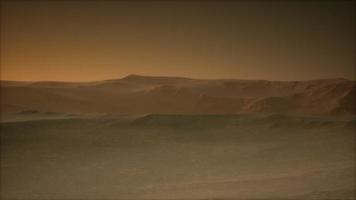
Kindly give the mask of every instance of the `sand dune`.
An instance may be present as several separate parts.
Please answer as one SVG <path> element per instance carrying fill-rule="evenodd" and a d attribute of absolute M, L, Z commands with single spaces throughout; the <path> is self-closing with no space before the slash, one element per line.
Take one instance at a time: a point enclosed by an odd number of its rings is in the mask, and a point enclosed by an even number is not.
<path fill-rule="evenodd" d="M 2 110 L 9 112 L 15 112 L 32 109 L 44 112 L 67 112 L 129 114 L 144 114 L 148 113 L 167 114 L 223 114 L 256 113 L 322 114 L 329 114 L 350 115 L 356 114 L 355 104 L 356 82 L 343 79 L 332 79 L 305 81 L 291 81 L 237 80 L 232 79 L 222 80 L 208 80 L 173 77 L 154 77 L 131 75 L 124 78 L 111 80 L 81 83 L 53 82 L 19 82 L 3 81 L 1 85 L 2 96 L 1 101 Z"/>

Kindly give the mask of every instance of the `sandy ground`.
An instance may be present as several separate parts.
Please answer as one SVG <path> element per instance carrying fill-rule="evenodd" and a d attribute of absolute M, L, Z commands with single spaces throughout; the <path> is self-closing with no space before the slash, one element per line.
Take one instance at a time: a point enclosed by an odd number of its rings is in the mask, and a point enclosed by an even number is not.
<path fill-rule="evenodd" d="M 321 117 L 300 117 L 281 115 L 258 116 L 246 115 L 145 115 L 141 116 L 101 116 L 97 117 L 44 119 L 1 122 L 1 199 L 335 199 L 355 199 L 355 121 Z"/>

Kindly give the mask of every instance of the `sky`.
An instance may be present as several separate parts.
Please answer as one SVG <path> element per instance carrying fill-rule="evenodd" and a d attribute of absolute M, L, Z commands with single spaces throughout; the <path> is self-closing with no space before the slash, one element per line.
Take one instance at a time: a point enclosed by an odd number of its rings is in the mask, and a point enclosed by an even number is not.
<path fill-rule="evenodd" d="M 120 78 L 132 74 L 162 76 L 181 76 L 195 78 L 225 78 L 279 80 L 304 80 L 330 78 L 339 78 L 356 79 L 355 66 L 355 4 L 351 1 L 298 1 L 294 0 L 278 1 L 169 1 L 88 1 L 32 1 L 1 1 L 1 79 L 34 81 L 45 80 L 68 81 L 84 81 Z"/>

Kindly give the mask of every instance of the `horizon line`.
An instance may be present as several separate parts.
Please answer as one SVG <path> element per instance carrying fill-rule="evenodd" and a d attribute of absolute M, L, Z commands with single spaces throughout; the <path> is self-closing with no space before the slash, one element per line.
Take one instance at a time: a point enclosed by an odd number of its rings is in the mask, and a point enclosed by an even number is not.
<path fill-rule="evenodd" d="M 84 80 L 80 81 L 72 80 L 24 80 L 4 79 L 0 78 L 0 81 L 19 82 L 56 82 L 77 83 L 84 83 L 97 82 L 115 80 L 119 80 L 131 77 L 137 77 L 158 78 L 179 78 L 183 79 L 202 80 L 237 80 L 256 81 L 270 81 L 285 82 L 306 81 L 328 80 L 334 80 L 339 79 L 351 81 L 356 81 L 356 78 L 355 80 L 342 77 L 338 77 L 320 78 L 310 79 L 290 80 L 282 80 L 262 79 L 251 79 L 231 78 L 198 78 L 181 76 L 159 75 L 148 75 L 132 74 L 128 74 L 128 75 L 116 78 L 101 79 L 95 80 Z"/>

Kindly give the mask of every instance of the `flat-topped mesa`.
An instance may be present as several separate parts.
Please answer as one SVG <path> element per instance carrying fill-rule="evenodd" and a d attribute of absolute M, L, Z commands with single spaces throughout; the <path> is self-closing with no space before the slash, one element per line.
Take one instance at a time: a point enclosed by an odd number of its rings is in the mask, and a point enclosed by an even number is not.
<path fill-rule="evenodd" d="M 121 79 L 122 80 L 128 80 L 132 79 L 130 80 L 141 79 L 162 79 L 166 80 L 171 79 L 182 79 L 186 80 L 190 78 L 175 76 L 151 76 L 132 74 L 130 74 L 126 76 Z"/>
<path fill-rule="evenodd" d="M 118 80 L 121 80 L 119 81 L 130 82 L 134 83 L 147 84 L 164 85 L 175 84 L 187 81 L 192 80 L 192 79 L 181 77 L 160 76 L 145 76 L 133 74 L 132 74 Z"/>
<path fill-rule="evenodd" d="M 123 80 L 129 80 L 136 79 L 144 77 L 144 76 L 139 75 L 135 74 L 130 74 L 126 76 L 120 79 Z"/>

